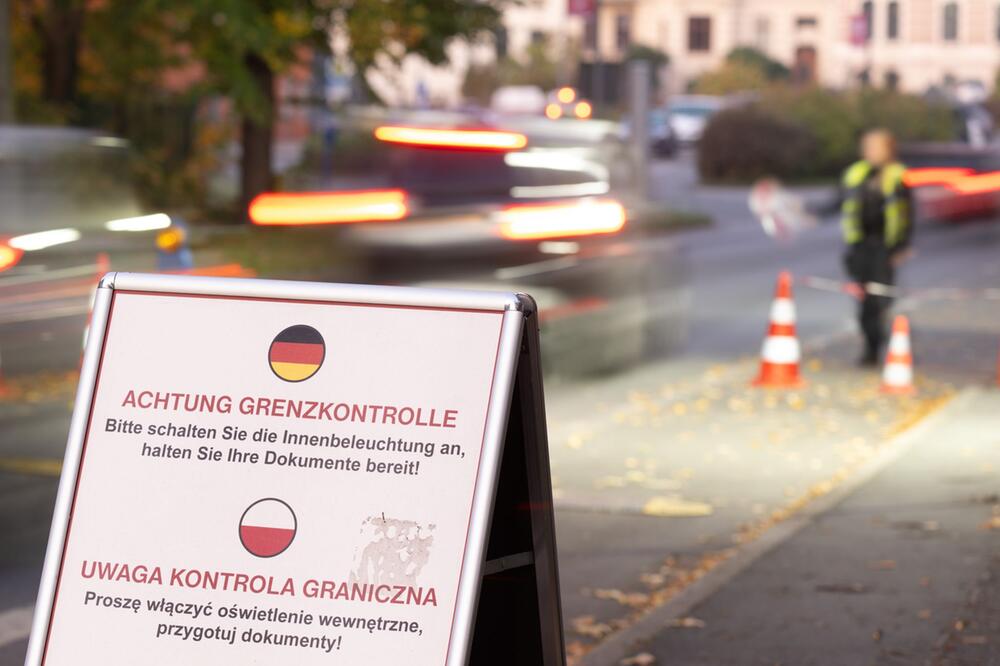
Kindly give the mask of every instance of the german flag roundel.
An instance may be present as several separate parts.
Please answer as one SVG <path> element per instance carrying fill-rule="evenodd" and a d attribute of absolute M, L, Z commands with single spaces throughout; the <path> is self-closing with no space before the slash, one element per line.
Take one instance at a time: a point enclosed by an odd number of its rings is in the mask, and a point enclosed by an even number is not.
<path fill-rule="evenodd" d="M 268 356 L 271 369 L 280 379 L 290 382 L 300 382 L 310 378 L 320 369 L 325 357 L 325 341 L 317 330 L 307 325 L 295 325 L 285 329 L 276 336 L 271 344 Z"/>

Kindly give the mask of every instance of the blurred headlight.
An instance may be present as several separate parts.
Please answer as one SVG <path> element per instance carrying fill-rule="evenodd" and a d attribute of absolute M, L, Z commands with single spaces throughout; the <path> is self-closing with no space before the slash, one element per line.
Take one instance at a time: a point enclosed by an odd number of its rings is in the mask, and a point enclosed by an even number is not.
<path fill-rule="evenodd" d="M 168 215 L 161 213 L 147 215 L 116 219 L 105 222 L 105 228 L 111 231 L 145 231 L 168 228 L 171 224 L 171 220 Z"/>
<path fill-rule="evenodd" d="M 35 251 L 58 245 L 76 241 L 82 236 L 77 229 L 69 228 L 63 228 L 15 236 L 8 241 L 9 247 L 24 251 Z"/>
<path fill-rule="evenodd" d="M 497 214 L 501 236 L 516 240 L 536 240 L 552 238 L 569 238 L 588 235 L 617 233 L 625 226 L 626 214 L 623 205 L 612 199 L 583 199 L 573 202 L 509 206 Z"/>
<path fill-rule="evenodd" d="M 17 264 L 23 255 L 23 251 L 8 245 L 7 242 L 0 241 L 0 272 L 7 270 Z"/>
<path fill-rule="evenodd" d="M 576 91 L 572 87 L 566 86 L 567 87 L 560 88 L 557 93 L 557 98 L 560 103 L 565 104 L 570 104 L 576 100 Z"/>

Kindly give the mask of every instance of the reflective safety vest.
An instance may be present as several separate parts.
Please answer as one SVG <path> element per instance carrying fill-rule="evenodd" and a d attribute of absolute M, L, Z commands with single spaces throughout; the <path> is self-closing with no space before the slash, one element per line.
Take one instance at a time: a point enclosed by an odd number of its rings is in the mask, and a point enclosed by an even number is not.
<path fill-rule="evenodd" d="M 887 247 L 892 248 L 903 240 L 909 219 L 906 202 L 899 194 L 906 168 L 901 163 L 893 163 L 881 168 L 882 192 L 885 199 L 884 215 L 885 219 L 884 239 Z M 859 161 L 852 165 L 845 171 L 842 182 L 846 196 L 842 205 L 842 217 L 841 222 L 844 239 L 847 244 L 854 244 L 863 240 L 863 233 L 861 216 L 862 196 L 862 188 L 872 169 L 871 165 L 865 161 Z"/>

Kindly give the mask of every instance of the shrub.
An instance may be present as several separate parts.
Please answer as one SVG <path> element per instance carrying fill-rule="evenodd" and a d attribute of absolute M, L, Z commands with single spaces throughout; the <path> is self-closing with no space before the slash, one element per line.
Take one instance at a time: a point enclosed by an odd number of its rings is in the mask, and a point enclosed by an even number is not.
<path fill-rule="evenodd" d="M 716 115 L 707 127 L 698 147 L 698 168 L 703 180 L 715 182 L 744 182 L 767 176 L 786 178 L 801 177 L 816 150 L 816 141 L 811 132 L 799 125 L 766 112 L 755 105 L 724 110 Z"/>
<path fill-rule="evenodd" d="M 797 124 L 807 129 L 815 141 L 815 152 L 807 163 L 800 165 L 800 171 L 804 177 L 813 177 L 821 175 L 833 175 L 856 158 L 857 138 L 862 125 L 860 117 L 849 96 L 813 87 L 803 89 L 790 87 L 775 87 L 762 97 L 760 104 L 764 112 Z"/>
<path fill-rule="evenodd" d="M 935 103 L 920 97 L 879 90 L 864 90 L 856 94 L 860 113 L 862 128 L 881 127 L 890 128 L 900 141 L 944 141 L 953 140 L 956 136 L 955 118 L 951 108 L 945 103 Z"/>
<path fill-rule="evenodd" d="M 691 91 L 698 94 L 717 95 L 725 95 L 733 93 L 764 89 L 770 83 L 762 70 L 755 66 L 739 62 L 726 62 L 720 67 L 704 74 L 691 84 Z"/>
<path fill-rule="evenodd" d="M 703 177 L 710 180 L 748 180 L 764 173 L 780 177 L 806 179 L 837 176 L 841 170 L 857 158 L 857 140 L 866 129 L 883 126 L 894 132 L 900 142 L 949 140 L 955 137 L 954 119 L 949 108 L 917 97 L 885 91 L 864 90 L 841 93 L 813 87 L 770 86 L 754 106 L 730 110 L 713 118 L 706 130 L 706 137 L 716 133 L 713 127 L 718 121 L 732 127 L 741 122 L 745 137 L 726 128 L 726 137 L 733 137 L 735 149 L 703 143 L 699 148 L 699 164 L 703 162 L 701 152 L 712 152 L 704 157 Z M 794 128 L 796 135 L 808 136 L 809 154 L 798 152 L 805 143 L 801 141 L 790 147 L 783 145 L 778 138 L 758 139 L 758 134 L 774 134 Z M 798 164 L 788 164 L 793 155 L 798 155 Z M 750 166 L 755 160 L 761 163 L 756 167 Z"/>
<path fill-rule="evenodd" d="M 726 57 L 727 62 L 744 64 L 759 69 L 769 81 L 782 81 L 790 79 L 791 73 L 788 67 L 759 50 L 752 47 L 736 47 Z"/>

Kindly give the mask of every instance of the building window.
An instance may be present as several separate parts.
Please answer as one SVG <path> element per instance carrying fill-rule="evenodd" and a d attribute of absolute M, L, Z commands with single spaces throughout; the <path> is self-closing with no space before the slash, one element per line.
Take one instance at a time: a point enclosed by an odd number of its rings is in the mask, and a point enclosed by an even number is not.
<path fill-rule="evenodd" d="M 885 73 L 885 88 L 894 92 L 899 89 L 900 81 L 900 75 L 894 70 L 890 70 Z"/>
<path fill-rule="evenodd" d="M 874 33 L 874 3 L 870 0 L 863 3 L 862 8 L 862 13 L 864 17 L 865 27 L 865 41 L 870 41 Z"/>
<path fill-rule="evenodd" d="M 586 18 L 584 28 L 584 43 L 587 49 L 594 50 L 596 51 L 597 47 L 597 19 L 595 14 L 591 14 Z"/>
<path fill-rule="evenodd" d="M 631 40 L 631 23 L 629 14 L 618 14 L 616 18 L 616 45 L 618 50 L 623 51 L 629 47 Z"/>
<path fill-rule="evenodd" d="M 957 2 L 947 2 L 943 8 L 943 17 L 942 36 L 945 41 L 957 41 L 959 29 L 959 8 Z"/>
<path fill-rule="evenodd" d="M 692 52 L 706 52 L 711 50 L 711 18 L 702 16 L 689 17 L 688 28 L 688 50 Z"/>
<path fill-rule="evenodd" d="M 899 38 L 899 1 L 893 1 L 888 4 L 887 13 L 887 18 L 886 35 L 889 40 L 895 40 Z"/>
<path fill-rule="evenodd" d="M 798 29 L 814 28 L 818 26 L 818 21 L 816 17 L 812 16 L 798 16 L 795 20 L 795 24 Z"/>
<path fill-rule="evenodd" d="M 501 26 L 494 29 L 494 44 L 496 56 L 498 60 L 506 58 L 508 54 L 508 33 L 506 27 Z"/>

